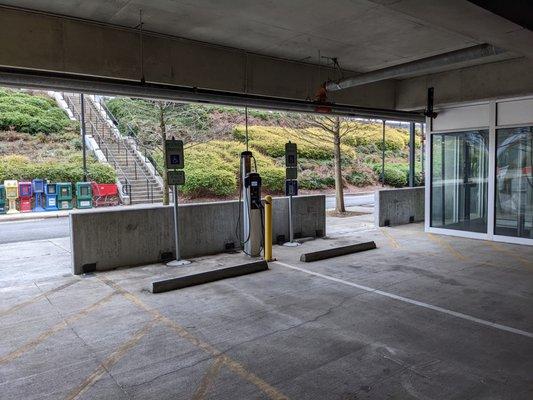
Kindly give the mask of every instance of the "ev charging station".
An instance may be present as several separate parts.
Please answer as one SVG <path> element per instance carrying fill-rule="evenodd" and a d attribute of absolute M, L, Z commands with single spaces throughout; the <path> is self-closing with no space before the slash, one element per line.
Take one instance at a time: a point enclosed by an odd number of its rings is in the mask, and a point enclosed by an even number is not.
<path fill-rule="evenodd" d="M 58 210 L 57 199 L 57 185 L 54 183 L 46 183 L 44 188 L 45 190 L 45 210 L 48 211 L 56 211 Z"/>
<path fill-rule="evenodd" d="M 256 171 L 252 173 L 251 166 L 253 156 L 250 151 L 245 151 L 241 153 L 241 158 L 240 173 L 241 171 L 242 204 L 243 238 L 242 243 L 244 253 L 251 257 L 260 257 L 262 247 L 263 229 L 262 216 L 261 189 L 262 184 L 260 175 Z"/>
<path fill-rule="evenodd" d="M 32 182 L 33 192 L 35 195 L 35 202 L 33 210 L 33 212 L 41 212 L 46 210 L 42 207 L 42 197 L 44 190 L 44 181 L 41 179 L 34 179 Z"/>
<path fill-rule="evenodd" d="M 184 166 L 184 160 L 183 141 L 172 138 L 172 139 L 165 141 L 165 145 L 167 177 L 167 181 L 170 186 L 173 186 L 174 208 L 174 225 L 175 247 L 175 260 L 168 263 L 165 265 L 172 267 L 190 264 L 190 261 L 181 259 L 180 254 L 179 240 L 178 195 L 178 186 L 185 184 L 185 174 L 183 170 Z"/>
<path fill-rule="evenodd" d="M 19 195 L 18 190 L 18 180 L 5 180 L 4 183 L 6 193 L 6 197 L 8 201 L 9 211 L 8 209 L 7 214 L 14 214 L 20 212 L 16 208 L 16 201 Z"/>
<path fill-rule="evenodd" d="M 289 241 L 283 244 L 284 246 L 293 247 L 299 246 L 301 244 L 294 241 L 294 231 L 292 214 L 293 212 L 293 197 L 298 195 L 297 166 L 297 144 L 289 142 L 285 146 L 286 181 L 285 182 L 285 195 L 289 197 L 288 218 L 289 216 Z"/>

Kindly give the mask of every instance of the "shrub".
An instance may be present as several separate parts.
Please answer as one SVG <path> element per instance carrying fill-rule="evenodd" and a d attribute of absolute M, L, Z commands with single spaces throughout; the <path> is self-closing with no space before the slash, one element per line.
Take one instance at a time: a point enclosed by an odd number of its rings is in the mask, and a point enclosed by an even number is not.
<path fill-rule="evenodd" d="M 283 157 L 285 153 L 285 145 L 289 140 L 298 145 L 298 157 L 316 160 L 327 160 L 333 158 L 333 145 L 326 133 L 323 134 L 323 140 L 320 139 L 321 132 L 317 128 L 303 129 L 299 130 L 275 126 L 248 126 L 248 135 L 250 147 L 254 148 L 264 154 L 274 158 Z M 233 132 L 233 136 L 241 142 L 245 141 L 246 132 L 244 126 L 236 126 Z M 348 146 L 342 145 L 341 150 L 344 155 L 350 156 L 354 156 L 353 150 Z"/>
<path fill-rule="evenodd" d="M 193 168 L 188 168 L 186 171 L 186 179 L 185 184 L 182 188 L 183 193 L 190 196 L 201 196 L 205 195 L 226 196 L 233 195 L 236 191 L 236 179 L 234 174 L 228 171 L 222 170 L 213 170 Z"/>
<path fill-rule="evenodd" d="M 347 174 L 346 175 L 346 180 L 350 183 L 354 185 L 359 187 L 371 185 L 375 182 L 375 176 L 373 173 L 364 171 L 353 171 Z"/>
<path fill-rule="evenodd" d="M 19 91 L 1 89 L 0 92 L 0 130 L 13 130 L 33 134 L 41 133 L 48 134 L 60 132 L 72 124 L 65 112 L 55 104 L 53 100 L 44 96 L 37 95 L 33 95 Z"/>
<path fill-rule="evenodd" d="M 51 182 L 76 182 L 83 181 L 83 170 L 81 162 L 75 162 L 71 161 L 63 162 L 58 162 L 50 161 L 39 163 L 31 162 L 27 157 L 14 155 L 16 156 L 5 156 L 0 158 L 0 181 L 15 179 L 21 181 L 30 181 L 36 178 L 46 179 Z M 116 174 L 114 170 L 110 165 L 98 163 L 91 159 L 88 162 L 88 179 L 93 180 L 99 183 L 114 183 L 116 180 Z"/>
<path fill-rule="evenodd" d="M 306 170 L 301 173 L 299 181 L 299 187 L 303 189 L 316 190 L 324 189 L 335 186 L 335 179 L 331 176 L 321 176 L 317 173 L 310 170 Z"/>

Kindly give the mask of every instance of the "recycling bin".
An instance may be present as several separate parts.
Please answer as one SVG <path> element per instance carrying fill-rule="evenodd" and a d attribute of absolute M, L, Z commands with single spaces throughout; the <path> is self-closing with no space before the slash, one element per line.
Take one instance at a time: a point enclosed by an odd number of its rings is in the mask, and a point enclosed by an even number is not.
<path fill-rule="evenodd" d="M 6 205 L 5 188 L 3 184 L 0 184 L 0 214 L 5 214 L 6 212 Z"/>
<path fill-rule="evenodd" d="M 57 188 L 57 197 L 58 209 L 63 210 L 69 210 L 73 208 L 73 204 L 72 202 L 73 198 L 72 193 L 72 184 L 69 182 L 62 182 L 56 184 Z"/>
<path fill-rule="evenodd" d="M 35 203 L 33 209 L 34 212 L 40 212 L 44 211 L 43 204 L 44 181 L 45 180 L 39 179 L 34 179 L 32 182 L 32 186 L 33 192 L 35 196 Z"/>
<path fill-rule="evenodd" d="M 8 201 L 8 208 L 7 214 L 19 213 L 16 207 L 16 202 L 19 196 L 18 189 L 18 180 L 6 180 L 4 182 L 6 197 Z"/>
<path fill-rule="evenodd" d="M 57 211 L 58 209 L 57 196 L 58 191 L 57 190 L 57 185 L 54 183 L 46 183 L 44 187 L 45 191 L 45 207 L 44 207 L 46 211 Z"/>
<path fill-rule="evenodd" d="M 76 205 L 78 209 L 83 209 L 92 208 L 92 193 L 91 182 L 76 182 Z"/>

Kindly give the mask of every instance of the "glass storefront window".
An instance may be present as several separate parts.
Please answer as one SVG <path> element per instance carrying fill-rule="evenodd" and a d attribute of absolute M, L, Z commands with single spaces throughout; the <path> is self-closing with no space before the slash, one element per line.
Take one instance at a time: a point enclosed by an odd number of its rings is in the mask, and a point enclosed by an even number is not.
<path fill-rule="evenodd" d="M 483 233 L 487 233 L 488 154 L 488 130 L 480 130 L 463 132 L 436 134 L 431 135 L 432 164 L 431 169 L 431 204 L 430 223 L 431 227 Z"/>
<path fill-rule="evenodd" d="M 496 166 L 495 199 L 495 225 L 494 234 L 499 235 L 526 238 L 533 238 L 533 173 L 532 169 L 533 149 L 533 127 L 522 127 L 518 128 L 498 129 L 496 133 Z"/>

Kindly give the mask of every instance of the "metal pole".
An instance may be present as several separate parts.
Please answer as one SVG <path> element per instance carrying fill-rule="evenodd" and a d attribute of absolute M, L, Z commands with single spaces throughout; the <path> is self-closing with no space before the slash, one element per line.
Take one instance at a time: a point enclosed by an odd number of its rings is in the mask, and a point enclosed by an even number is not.
<path fill-rule="evenodd" d="M 175 257 L 178 262 L 180 260 L 179 239 L 179 235 L 178 230 L 179 232 L 178 219 L 178 189 L 177 185 L 173 185 L 174 205 L 174 228 L 175 242 L 176 252 L 175 250 L 176 257 Z"/>
<path fill-rule="evenodd" d="M 415 184 L 415 123 L 411 121 L 409 132 L 410 135 L 409 140 L 409 186 L 414 188 Z"/>
<path fill-rule="evenodd" d="M 385 139 L 385 132 L 386 122 L 384 119 L 382 122 L 382 186 L 386 185 L 385 184 L 385 144 L 386 146 Z"/>
<path fill-rule="evenodd" d="M 190 264 L 190 261 L 186 260 L 181 260 L 180 254 L 179 239 L 179 226 L 178 203 L 178 186 L 173 184 L 174 208 L 174 225 L 175 247 L 175 260 L 165 264 L 170 267 L 179 266 Z"/>
<path fill-rule="evenodd" d="M 265 198 L 265 222 L 264 227 L 265 231 L 264 235 L 264 261 L 273 261 L 272 254 L 272 197 L 268 195 Z"/>
<path fill-rule="evenodd" d="M 290 247 L 296 247 L 300 245 L 300 243 L 294 241 L 293 217 L 292 215 L 293 207 L 293 196 L 289 195 L 288 215 L 289 221 L 289 241 L 284 243 L 283 246 Z"/>
<path fill-rule="evenodd" d="M 288 211 L 289 217 L 289 232 L 290 242 L 293 243 L 294 239 L 293 223 L 292 214 L 292 195 L 290 195 L 289 198 L 289 207 Z"/>
<path fill-rule="evenodd" d="M 87 179 L 86 147 L 85 144 L 86 133 L 85 118 L 85 112 L 84 108 L 85 108 L 84 93 L 80 94 L 81 112 L 81 124 L 82 146 L 83 169 L 84 182 L 85 181 L 86 183 Z"/>

